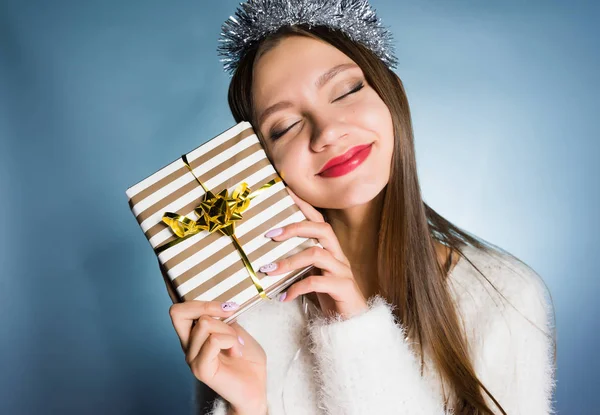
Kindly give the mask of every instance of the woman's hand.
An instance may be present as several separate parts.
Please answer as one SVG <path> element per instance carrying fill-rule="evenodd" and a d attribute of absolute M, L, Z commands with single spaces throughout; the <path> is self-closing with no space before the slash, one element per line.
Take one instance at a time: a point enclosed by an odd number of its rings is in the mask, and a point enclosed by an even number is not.
<path fill-rule="evenodd" d="M 194 301 L 178 302 L 168 277 L 161 265 L 161 270 L 171 298 L 174 303 L 169 310 L 170 316 L 185 356 L 185 360 L 196 378 L 211 388 L 231 405 L 230 414 L 241 415 L 267 414 L 266 381 L 266 354 L 258 342 L 241 326 L 236 322 L 228 324 L 213 317 L 229 317 L 236 309 L 224 309 L 221 303 L 216 301 Z"/>
<path fill-rule="evenodd" d="M 337 238 L 331 226 L 324 219 L 322 214 L 287 188 L 290 194 L 308 220 L 287 225 L 282 228 L 283 232 L 271 238 L 276 241 L 283 241 L 294 236 L 317 239 L 323 248 L 316 246 L 309 248 L 275 263 L 277 268 L 272 271 L 267 271 L 274 266 L 261 267 L 260 271 L 265 272 L 269 275 L 276 275 L 312 265 L 320 271 L 321 275 L 311 275 L 291 285 L 286 291 L 284 302 L 288 302 L 303 294 L 315 292 L 319 301 L 321 309 L 325 315 L 331 316 L 336 313 L 340 314 L 343 319 L 347 319 L 367 309 L 367 301 L 355 280 L 348 260 L 344 254 Z"/>

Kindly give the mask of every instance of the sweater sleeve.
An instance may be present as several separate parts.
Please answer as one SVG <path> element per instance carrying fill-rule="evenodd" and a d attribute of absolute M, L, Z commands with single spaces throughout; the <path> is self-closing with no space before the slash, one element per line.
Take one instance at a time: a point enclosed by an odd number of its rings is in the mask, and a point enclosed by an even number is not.
<path fill-rule="evenodd" d="M 229 408 L 227 401 L 222 398 L 219 395 L 212 403 L 210 410 L 206 415 L 227 415 L 227 412 Z"/>
<path fill-rule="evenodd" d="M 310 321 L 308 325 L 318 382 L 319 406 L 329 415 L 399 414 L 404 415 L 444 415 L 443 403 L 437 399 L 421 374 L 417 358 L 412 352 L 407 341 L 404 328 L 397 323 L 390 304 L 381 296 L 377 295 L 369 298 L 367 310 L 346 320 L 341 320 L 340 316 L 326 318 L 319 315 Z"/>

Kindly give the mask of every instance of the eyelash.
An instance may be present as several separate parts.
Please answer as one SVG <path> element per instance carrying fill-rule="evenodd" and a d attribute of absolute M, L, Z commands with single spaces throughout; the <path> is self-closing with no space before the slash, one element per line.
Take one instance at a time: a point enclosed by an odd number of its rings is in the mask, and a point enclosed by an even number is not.
<path fill-rule="evenodd" d="M 363 88 L 365 84 L 361 81 L 355 85 L 351 90 L 339 97 L 334 100 L 333 102 L 340 100 L 349 95 L 357 92 Z M 284 130 L 279 132 L 272 132 L 270 136 L 271 136 L 271 140 L 275 140 L 281 137 L 297 124 L 298 123 L 295 123 L 291 125 L 291 126 Z"/>

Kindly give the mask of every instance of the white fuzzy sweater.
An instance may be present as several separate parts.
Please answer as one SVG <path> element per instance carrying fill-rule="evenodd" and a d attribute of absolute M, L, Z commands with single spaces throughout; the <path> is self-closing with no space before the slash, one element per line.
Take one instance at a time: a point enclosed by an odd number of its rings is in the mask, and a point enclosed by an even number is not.
<path fill-rule="evenodd" d="M 424 373 L 421 377 L 416 351 L 392 313 L 392 306 L 379 295 L 369 298 L 369 309 L 345 321 L 327 319 L 314 312 L 305 317 L 300 297 L 289 303 L 266 302 L 240 315 L 238 321 L 263 347 L 267 356 L 267 387 L 269 415 L 304 415 L 317 414 L 350 415 L 392 414 L 405 415 L 433 415 L 452 414 L 443 410 L 444 392 L 448 393 L 448 386 L 442 383 L 426 352 Z M 483 277 L 462 257 L 447 280 L 466 334 L 475 370 L 481 381 L 500 403 L 509 415 L 544 415 L 553 413 L 554 367 L 552 360 L 552 339 L 548 337 L 553 327 L 553 313 L 540 277 L 529 267 L 505 253 L 491 255 L 468 245 L 462 251 L 510 302 L 514 307 L 504 301 Z M 212 405 L 211 415 L 226 415 L 228 402 L 218 397 Z M 484 392 L 489 407 L 501 414 Z M 294 361 L 294 355 L 301 345 L 303 349 Z M 542 329 L 544 333 L 529 323 L 527 319 Z M 203 413 L 199 401 L 198 413 Z"/>

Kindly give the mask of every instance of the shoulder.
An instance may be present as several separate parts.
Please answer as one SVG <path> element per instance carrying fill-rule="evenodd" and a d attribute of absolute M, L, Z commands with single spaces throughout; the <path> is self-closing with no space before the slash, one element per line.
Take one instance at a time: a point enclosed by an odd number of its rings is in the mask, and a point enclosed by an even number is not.
<path fill-rule="evenodd" d="M 550 294 L 542 278 L 532 267 L 508 252 L 493 247 L 490 251 L 469 247 L 464 252 L 468 260 L 462 259 L 448 280 L 456 302 L 456 310 L 464 329 L 471 359 L 478 378 L 503 406 L 507 413 L 551 413 L 553 389 L 555 385 L 554 376 L 556 361 L 556 334 Z M 489 397 L 484 395 L 488 405 L 494 406 Z"/>
<path fill-rule="evenodd" d="M 462 250 L 465 256 L 461 259 L 448 279 L 449 289 L 463 318 L 470 320 L 472 325 L 490 323 L 501 315 L 505 320 L 511 318 L 527 320 L 535 326 L 549 334 L 553 311 L 551 305 L 551 296 L 542 278 L 534 269 L 518 258 L 505 250 L 493 247 L 489 250 L 484 250 L 471 246 L 467 246 Z"/>

